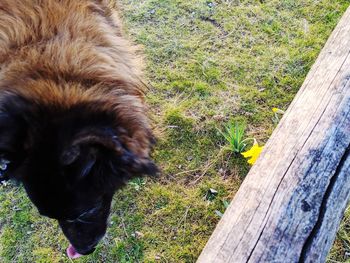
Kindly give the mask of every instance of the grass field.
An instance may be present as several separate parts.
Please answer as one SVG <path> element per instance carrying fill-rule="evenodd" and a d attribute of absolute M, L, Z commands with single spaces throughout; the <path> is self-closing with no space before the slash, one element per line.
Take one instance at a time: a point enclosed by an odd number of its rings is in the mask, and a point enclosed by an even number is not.
<path fill-rule="evenodd" d="M 254 137 L 263 145 L 276 125 L 273 119 L 272 107 L 286 109 L 301 85 L 307 73 L 334 27 L 349 4 L 348 0 L 194 0 L 120 0 L 120 5 L 127 33 L 133 41 L 143 46 L 146 65 L 146 74 L 150 87 L 147 98 L 158 141 L 153 156 L 162 171 L 161 177 L 135 180 L 115 195 L 108 233 L 94 254 L 74 261 L 82 262 L 194 262 L 205 244 L 225 208 L 225 203 L 233 197 L 250 168 L 240 155 L 231 153 L 224 148 L 225 142 L 218 130 L 230 121 L 239 121 L 247 125 L 247 137 Z M 0 187 L 0 262 L 71 262 L 64 253 L 68 243 L 54 221 L 41 217 L 27 198 L 23 190 L 12 184 Z M 350 213 L 348 210 L 329 258 L 329 262 L 344 262 L 350 255 Z M 210 194 L 210 189 L 215 189 L 218 195 Z"/>

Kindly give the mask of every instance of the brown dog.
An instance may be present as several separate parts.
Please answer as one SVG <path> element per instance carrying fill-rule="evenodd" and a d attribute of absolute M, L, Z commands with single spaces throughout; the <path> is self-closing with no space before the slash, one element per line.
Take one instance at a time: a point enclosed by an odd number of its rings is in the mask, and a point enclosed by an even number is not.
<path fill-rule="evenodd" d="M 20 181 L 24 186 L 29 196 L 41 214 L 57 219 L 64 233 L 72 244 L 68 250 L 70 257 L 91 253 L 106 231 L 106 224 L 112 198 L 114 191 L 123 185 L 127 179 L 145 174 L 156 174 L 157 168 L 149 158 L 149 153 L 153 138 L 145 112 L 139 63 L 136 58 L 135 49 L 123 37 L 119 20 L 104 0 L 0 0 L 0 153 L 2 160 L 9 160 L 8 169 L 0 176 L 0 180 L 13 179 Z"/>

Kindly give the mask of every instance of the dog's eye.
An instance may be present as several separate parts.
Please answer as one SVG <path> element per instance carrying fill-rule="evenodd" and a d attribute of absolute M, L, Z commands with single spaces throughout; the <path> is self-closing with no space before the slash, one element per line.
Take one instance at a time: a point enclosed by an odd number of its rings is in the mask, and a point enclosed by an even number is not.
<path fill-rule="evenodd" d="M 94 223 L 91 219 L 95 212 L 99 210 L 100 206 L 100 205 L 97 206 L 89 210 L 84 212 L 77 217 L 78 218 L 66 220 L 66 222 L 71 223 L 84 223 L 89 224 Z"/>
<path fill-rule="evenodd" d="M 81 218 L 83 217 L 78 217 L 78 218 L 71 220 L 66 220 L 67 223 L 78 223 L 91 224 L 95 222 L 91 221 Z"/>

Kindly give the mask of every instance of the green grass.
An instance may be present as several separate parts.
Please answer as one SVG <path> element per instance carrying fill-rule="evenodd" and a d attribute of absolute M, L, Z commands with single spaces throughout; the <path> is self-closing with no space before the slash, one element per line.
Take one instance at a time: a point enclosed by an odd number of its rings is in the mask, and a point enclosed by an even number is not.
<path fill-rule="evenodd" d="M 107 234 L 93 255 L 76 260 L 76 262 L 194 262 L 220 218 L 219 214 L 225 210 L 225 202 L 233 197 L 249 168 L 241 156 L 225 150 L 225 140 L 219 132 L 230 121 L 247 123 L 246 137 L 256 137 L 261 145 L 266 141 L 274 128 L 272 107 L 286 109 L 301 85 L 307 73 L 334 27 L 349 4 L 349 0 L 271 0 L 267 1 L 249 0 L 120 0 L 121 8 L 127 32 L 132 40 L 143 46 L 146 64 L 146 75 L 151 87 L 147 97 L 158 140 L 153 156 L 163 172 L 159 178 L 136 181 L 115 195 L 110 224 Z M 40 217 L 25 195 L 23 189 L 11 186 L 0 186 L 0 262 L 70 262 L 64 253 L 68 243 L 53 220 Z M 350 246 L 347 221 L 350 217 L 348 212 L 329 260 L 344 261 Z M 209 188 L 215 189 L 219 194 L 208 197 Z"/>
<path fill-rule="evenodd" d="M 348 207 L 346 211 L 342 222 L 339 228 L 336 239 L 333 245 L 333 247 L 329 254 L 328 258 L 327 263 L 348 262 L 350 262 L 350 207 Z"/>

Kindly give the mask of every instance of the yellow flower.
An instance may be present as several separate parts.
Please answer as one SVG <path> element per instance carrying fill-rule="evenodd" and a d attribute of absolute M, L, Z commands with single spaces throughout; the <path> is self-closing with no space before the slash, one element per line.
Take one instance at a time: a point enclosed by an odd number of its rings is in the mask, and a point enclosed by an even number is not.
<path fill-rule="evenodd" d="M 248 159 L 247 162 L 252 165 L 255 163 L 261 152 L 263 148 L 263 146 L 259 146 L 257 142 L 255 140 L 254 144 L 251 149 L 245 152 L 241 153 L 244 157 Z"/>
<path fill-rule="evenodd" d="M 284 111 L 278 108 L 274 108 L 276 107 L 272 108 L 272 110 L 274 113 L 278 113 L 282 114 L 286 113 Z"/>

